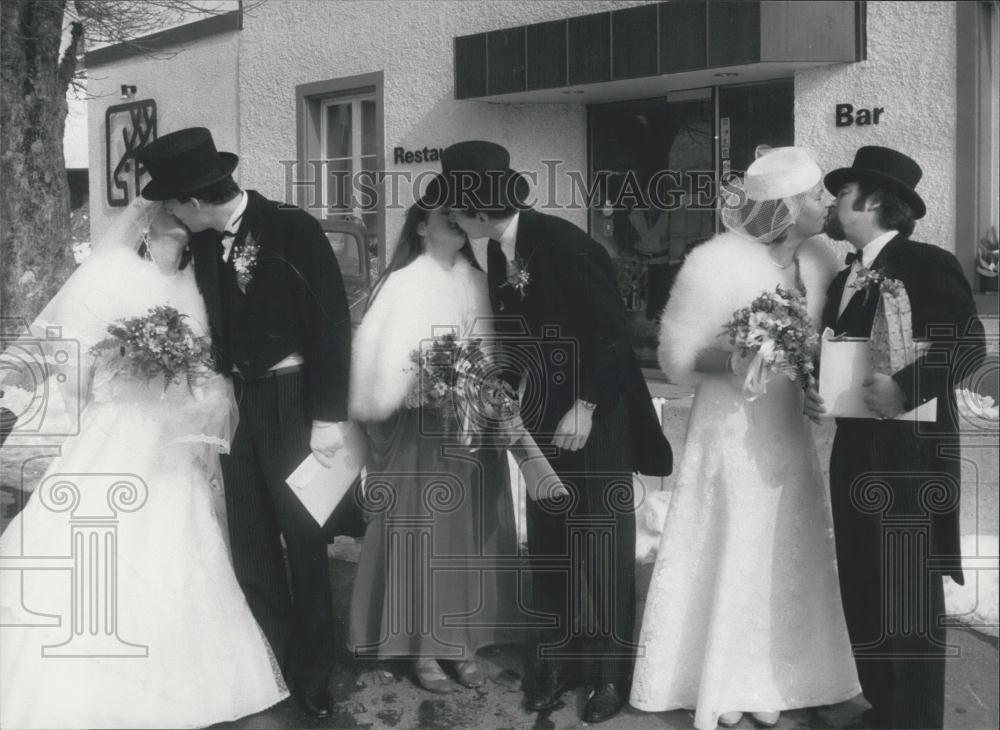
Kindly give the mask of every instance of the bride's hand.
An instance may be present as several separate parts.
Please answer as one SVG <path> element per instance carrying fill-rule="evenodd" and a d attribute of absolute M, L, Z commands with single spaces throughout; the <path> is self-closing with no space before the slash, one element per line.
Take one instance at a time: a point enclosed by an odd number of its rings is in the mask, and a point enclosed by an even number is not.
<path fill-rule="evenodd" d="M 741 379 L 745 377 L 755 356 L 755 353 L 749 353 L 743 354 L 737 351 L 730 354 L 728 364 L 729 372 Z"/>

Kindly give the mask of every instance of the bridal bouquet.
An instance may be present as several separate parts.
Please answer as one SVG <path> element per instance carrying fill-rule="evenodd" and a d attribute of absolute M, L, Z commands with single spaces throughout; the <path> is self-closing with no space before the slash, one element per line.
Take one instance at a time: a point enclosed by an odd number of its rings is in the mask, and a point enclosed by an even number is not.
<path fill-rule="evenodd" d="M 533 500 L 560 498 L 569 494 L 521 420 L 519 404 L 513 388 L 500 375 L 495 362 L 484 349 L 481 339 L 461 340 L 450 334 L 435 338 L 412 352 L 410 358 L 417 371 L 416 382 L 404 402 L 410 408 L 419 407 L 440 416 L 445 436 L 457 432 L 462 444 L 474 450 L 486 444 L 507 447 L 518 463 L 529 497 Z"/>
<path fill-rule="evenodd" d="M 186 382 L 194 393 L 199 382 L 210 374 L 212 364 L 210 339 L 195 334 L 186 320 L 186 316 L 169 306 L 156 306 L 141 316 L 116 320 L 107 329 L 109 336 L 94 345 L 90 351 L 96 356 L 107 355 L 118 362 L 119 372 L 126 371 L 132 376 L 148 383 L 162 376 L 164 383 L 164 394 L 170 384 Z"/>
<path fill-rule="evenodd" d="M 732 319 L 723 327 L 731 342 L 742 355 L 754 355 L 743 386 L 744 395 L 751 401 L 766 391 L 766 385 L 774 374 L 782 374 L 805 388 L 814 382 L 814 360 L 818 353 L 819 339 L 808 313 L 804 296 L 793 290 L 787 290 L 778 285 L 774 292 L 765 291 L 749 305 L 734 312 Z"/>
<path fill-rule="evenodd" d="M 410 358 L 417 372 L 416 382 L 405 401 L 408 407 L 420 407 L 440 415 L 446 435 L 459 427 L 463 442 L 470 446 L 473 435 L 491 431 L 504 431 L 518 419 L 519 407 L 512 388 L 501 378 L 483 348 L 481 338 L 460 340 L 451 333 L 428 341 L 419 349 L 412 352 Z"/>

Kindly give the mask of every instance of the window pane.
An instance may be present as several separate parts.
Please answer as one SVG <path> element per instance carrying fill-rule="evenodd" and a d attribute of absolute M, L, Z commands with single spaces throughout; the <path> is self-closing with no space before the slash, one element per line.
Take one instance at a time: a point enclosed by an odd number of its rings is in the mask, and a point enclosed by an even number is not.
<path fill-rule="evenodd" d="M 350 159 L 330 160 L 327 165 L 328 172 L 326 181 L 328 214 L 350 213 L 352 205 L 352 176 L 353 166 Z"/>
<path fill-rule="evenodd" d="M 362 145 L 361 147 L 362 155 L 376 155 L 376 109 L 374 100 L 365 100 L 361 102 L 362 112 Z"/>
<path fill-rule="evenodd" d="M 348 157 L 352 156 L 352 144 L 351 140 L 352 130 L 351 105 L 349 102 L 326 107 L 326 147 L 324 154 L 326 159 Z"/>

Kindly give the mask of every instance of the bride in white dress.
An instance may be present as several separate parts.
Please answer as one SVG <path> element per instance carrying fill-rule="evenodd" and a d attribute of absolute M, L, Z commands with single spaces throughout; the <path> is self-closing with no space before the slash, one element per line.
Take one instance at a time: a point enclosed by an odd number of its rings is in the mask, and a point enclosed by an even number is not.
<path fill-rule="evenodd" d="M 825 217 L 820 168 L 799 148 L 785 148 L 762 155 L 747 171 L 741 206 L 722 211 L 727 230 L 691 252 L 678 275 L 661 322 L 660 364 L 673 381 L 697 385 L 683 451 L 647 597 L 631 694 L 631 705 L 646 711 L 695 709 L 694 726 L 702 730 L 739 723 L 742 712 L 752 712 L 759 723 L 773 725 L 782 710 L 844 702 L 860 692 L 839 593 L 829 500 L 809 423 L 802 414 L 803 389 L 780 374 L 767 383 L 766 393 L 751 402 L 741 394 L 747 363 L 720 333 L 735 311 L 777 285 L 805 292 L 812 322 L 819 322 L 827 288 L 837 264 L 822 244 L 806 240 L 821 231 Z"/>
<path fill-rule="evenodd" d="M 227 449 L 235 424 L 231 385 L 214 372 L 193 387 L 132 378 L 90 354 L 90 347 L 107 336 L 107 325 L 119 318 L 140 316 L 159 304 L 177 308 L 197 335 L 207 332 L 207 315 L 190 266 L 180 267 L 188 233 L 156 204 L 139 200 L 126 210 L 88 260 L 76 271 L 36 321 L 32 334 L 59 326 L 62 339 L 79 342 L 79 390 L 72 387 L 78 362 L 52 356 L 48 418 L 79 408 L 80 428 L 61 443 L 61 450 L 25 507 L 0 537 L 0 689 L 0 726 L 7 728 L 99 728 L 202 727 L 263 711 L 289 695 L 265 639 L 251 613 L 231 569 L 221 510 L 218 452 Z"/>

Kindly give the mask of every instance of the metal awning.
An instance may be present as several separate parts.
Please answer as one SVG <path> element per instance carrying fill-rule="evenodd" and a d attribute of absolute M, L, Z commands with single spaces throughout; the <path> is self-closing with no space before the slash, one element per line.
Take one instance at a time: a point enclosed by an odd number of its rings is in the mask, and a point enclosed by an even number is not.
<path fill-rule="evenodd" d="M 865 59 L 865 3 L 848 0 L 676 0 L 457 37 L 454 42 L 455 98 L 511 103 L 554 102 L 558 103 L 611 101 L 660 95 L 668 91 L 735 82 L 750 82 L 791 76 L 798 69 Z"/>

